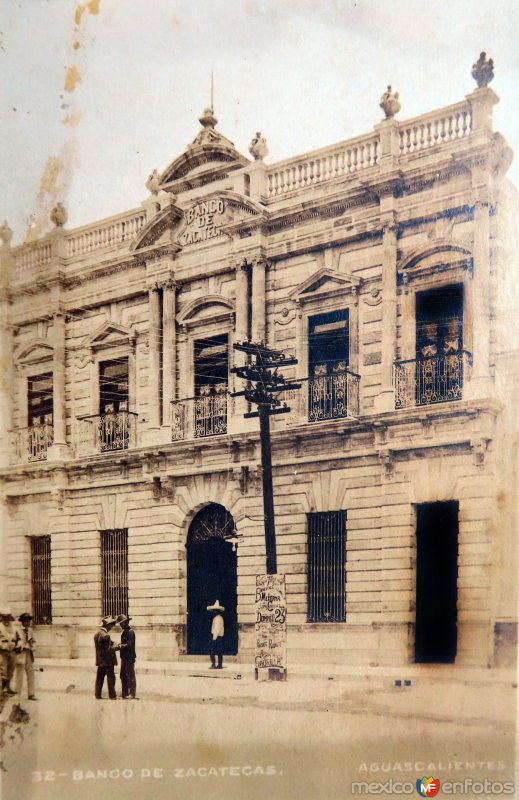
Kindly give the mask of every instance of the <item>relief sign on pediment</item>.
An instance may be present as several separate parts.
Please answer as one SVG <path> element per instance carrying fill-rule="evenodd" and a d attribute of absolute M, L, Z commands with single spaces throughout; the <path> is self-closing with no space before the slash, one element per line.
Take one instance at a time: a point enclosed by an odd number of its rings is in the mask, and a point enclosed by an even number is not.
<path fill-rule="evenodd" d="M 204 201 L 199 201 L 187 210 L 185 214 L 185 218 L 187 225 L 180 238 L 180 243 L 183 245 L 195 244 L 200 242 L 204 242 L 222 235 L 221 227 L 228 221 L 227 208 L 226 201 L 220 198 L 214 198 Z"/>

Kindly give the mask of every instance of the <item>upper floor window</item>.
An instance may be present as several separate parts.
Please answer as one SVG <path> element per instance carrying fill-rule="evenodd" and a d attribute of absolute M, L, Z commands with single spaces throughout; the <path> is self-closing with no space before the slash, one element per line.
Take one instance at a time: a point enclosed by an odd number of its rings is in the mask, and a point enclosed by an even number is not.
<path fill-rule="evenodd" d="M 134 415 L 128 409 L 129 400 L 128 357 L 123 357 L 99 363 L 99 401 L 98 438 L 99 448 L 102 452 L 125 449 L 129 448 L 131 435 L 133 430 Z"/>
<path fill-rule="evenodd" d="M 223 433 L 227 432 L 227 396 L 229 367 L 228 346 L 228 334 L 223 334 L 208 338 L 194 341 L 194 385 L 195 389 L 194 420 L 194 434 L 196 438 Z"/>
<path fill-rule="evenodd" d="M 395 367 L 396 408 L 414 405 L 428 405 L 461 399 L 466 372 L 471 360 L 470 354 L 463 350 L 463 285 L 459 283 L 416 293 L 416 347 L 414 359 L 396 361 Z"/>
<path fill-rule="evenodd" d="M 308 379 L 308 421 L 315 421 L 345 417 L 348 413 L 348 387 L 350 376 L 348 371 L 349 361 L 349 316 L 346 308 L 330 312 L 309 317 L 308 353 L 309 374 Z"/>
<path fill-rule="evenodd" d="M 28 427 L 26 431 L 26 445 L 25 450 L 29 461 L 38 461 L 47 459 L 47 451 L 53 440 L 53 374 L 50 372 L 27 378 L 27 413 Z"/>
<path fill-rule="evenodd" d="M 100 394 L 99 401 L 101 414 L 128 411 L 128 357 L 100 362 L 99 367 L 99 380 Z"/>
<path fill-rule="evenodd" d="M 417 358 L 444 358 L 457 354 L 462 350 L 463 338 L 463 292 L 460 284 L 417 293 L 416 298 L 416 336 Z"/>
<path fill-rule="evenodd" d="M 28 422 L 29 426 L 47 424 L 52 425 L 53 421 L 53 376 L 51 372 L 35 376 L 28 377 Z"/>

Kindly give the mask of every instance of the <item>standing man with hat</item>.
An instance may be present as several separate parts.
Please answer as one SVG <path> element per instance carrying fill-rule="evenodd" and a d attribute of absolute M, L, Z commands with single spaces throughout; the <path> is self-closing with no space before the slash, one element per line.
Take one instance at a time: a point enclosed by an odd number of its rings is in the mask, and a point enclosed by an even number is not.
<path fill-rule="evenodd" d="M 20 640 L 18 646 L 18 654 L 16 659 L 15 676 L 15 690 L 17 694 L 21 694 L 23 681 L 23 673 L 25 672 L 27 678 L 28 700 L 37 700 L 35 695 L 34 676 L 34 654 L 33 649 L 35 642 L 31 624 L 33 617 L 30 613 L 26 612 L 19 616 L 18 620 L 21 624 L 19 631 Z"/>
<path fill-rule="evenodd" d="M 121 626 L 122 630 L 120 648 L 121 663 L 120 674 L 122 689 L 122 695 L 123 699 L 136 699 L 136 680 L 135 671 L 136 649 L 136 638 L 134 630 L 130 626 L 131 617 L 121 614 L 116 617 L 117 623 Z"/>
<path fill-rule="evenodd" d="M 116 652 L 121 646 L 115 645 L 109 634 L 110 630 L 117 624 L 117 620 L 110 615 L 102 618 L 102 624 L 99 630 L 94 636 L 97 672 L 95 686 L 95 695 L 96 699 L 101 699 L 105 675 L 107 679 L 108 690 L 110 699 L 116 699 L 115 678 L 114 668 L 117 664 Z"/>
<path fill-rule="evenodd" d="M 223 651 L 224 621 L 221 612 L 225 611 L 224 607 L 220 605 L 217 599 L 213 605 L 207 606 L 207 610 L 212 612 L 212 618 L 210 644 L 209 650 L 211 662 L 210 668 L 222 669 Z M 218 664 L 216 667 L 216 655 L 218 658 Z"/>
<path fill-rule="evenodd" d="M 14 695 L 15 693 L 9 685 L 14 673 L 19 649 L 20 635 L 13 623 L 14 618 L 9 608 L 2 608 L 0 612 L 0 668 L 2 684 L 2 693 L 9 695 Z"/>

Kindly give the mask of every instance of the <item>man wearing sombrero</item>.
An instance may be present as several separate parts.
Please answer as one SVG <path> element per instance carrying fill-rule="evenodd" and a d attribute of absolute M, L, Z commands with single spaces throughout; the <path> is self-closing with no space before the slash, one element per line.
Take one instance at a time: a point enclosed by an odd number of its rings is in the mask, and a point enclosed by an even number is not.
<path fill-rule="evenodd" d="M 218 603 L 220 602 L 217 599 L 213 605 L 207 606 L 207 610 L 212 612 L 212 619 L 210 643 L 210 649 L 211 669 L 222 669 L 223 651 L 224 623 L 222 613 L 226 609 Z M 218 658 L 218 665 L 216 665 L 216 655 Z"/>

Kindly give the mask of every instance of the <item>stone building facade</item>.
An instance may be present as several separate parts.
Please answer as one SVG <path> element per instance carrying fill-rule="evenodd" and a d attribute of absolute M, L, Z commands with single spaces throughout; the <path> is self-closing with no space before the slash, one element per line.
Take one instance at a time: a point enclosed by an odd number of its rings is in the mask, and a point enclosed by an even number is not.
<path fill-rule="evenodd" d="M 175 660 L 207 652 L 206 605 L 217 597 L 226 607 L 226 651 L 248 662 L 254 649 L 255 576 L 265 570 L 258 420 L 244 418 L 246 402 L 230 393 L 241 388 L 231 369 L 244 362 L 233 343 L 262 340 L 299 360 L 284 372 L 302 385 L 279 398 L 291 411 L 271 419 L 279 571 L 287 576 L 289 660 L 371 665 L 421 662 L 500 667 L 514 662 L 517 621 L 514 480 L 517 476 L 517 437 L 510 399 L 516 391 L 518 370 L 508 322 L 515 304 L 514 192 L 505 176 L 512 154 L 501 134 L 493 132 L 492 109 L 498 99 L 483 76 L 480 86 L 461 102 L 405 122 L 395 120 L 399 100 L 389 87 L 381 102 L 385 117 L 369 134 L 267 166 L 265 140 L 257 133 L 247 159 L 218 131 L 212 108 L 205 111 L 195 141 L 160 174 L 155 171 L 146 183 L 150 194 L 138 209 L 69 231 L 63 206 L 53 212 L 54 230 L 35 243 L 13 246 L 7 224 L 1 229 L 2 375 L 2 581 L 5 599 L 16 612 L 34 608 L 41 654 L 69 659 L 90 655 L 92 634 L 102 613 L 129 612 L 138 631 L 141 658 Z"/>

